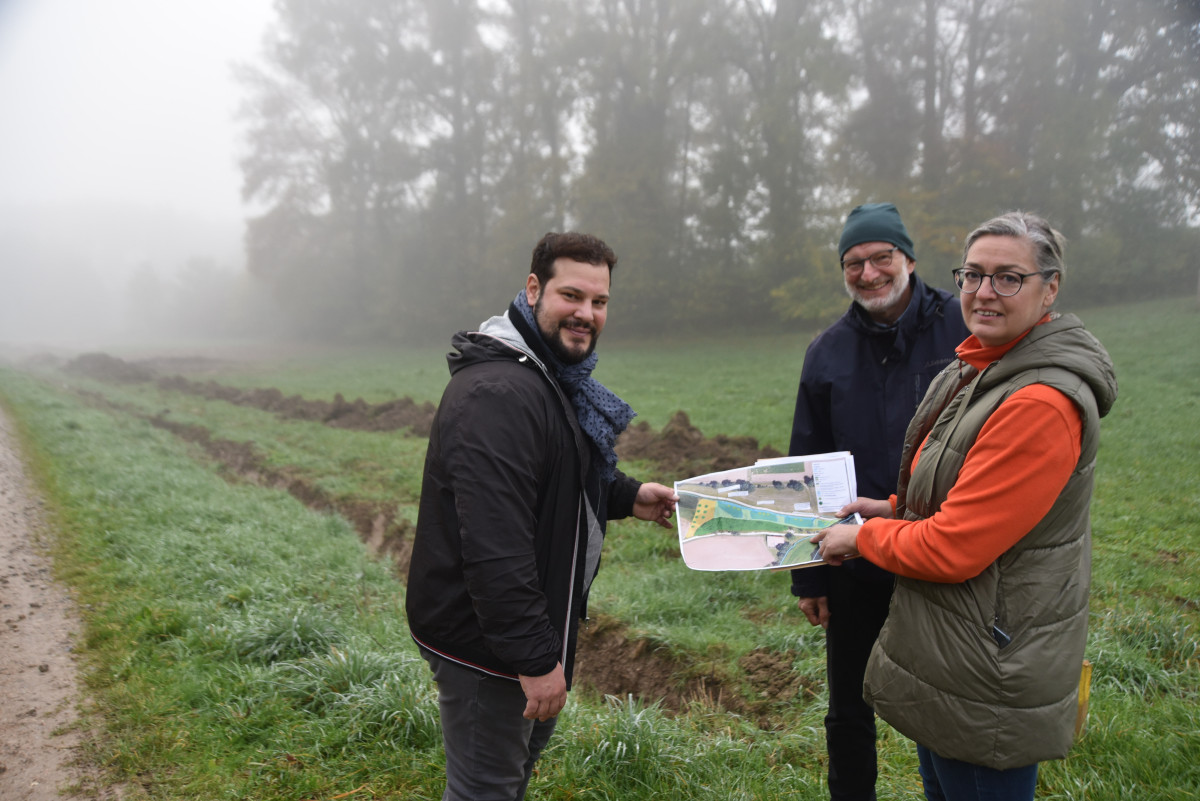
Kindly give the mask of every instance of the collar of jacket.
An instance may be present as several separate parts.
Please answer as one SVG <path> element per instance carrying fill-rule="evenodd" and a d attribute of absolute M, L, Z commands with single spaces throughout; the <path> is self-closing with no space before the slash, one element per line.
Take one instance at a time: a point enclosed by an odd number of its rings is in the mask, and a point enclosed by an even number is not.
<path fill-rule="evenodd" d="M 507 314 L 488 318 L 475 332 L 460 331 L 451 339 L 454 350 L 446 355 L 451 375 L 471 364 L 505 358 L 529 364 L 539 370 L 553 389 L 558 398 L 574 437 L 579 454 L 581 482 L 586 486 L 590 470 L 591 446 L 590 441 L 581 429 L 569 400 L 553 374 L 529 345 Z"/>
<path fill-rule="evenodd" d="M 525 340 L 506 314 L 492 317 L 482 323 L 476 332 L 460 331 L 452 339 L 453 350 L 446 356 L 451 375 L 469 365 L 506 356 L 518 361 L 528 361 L 539 369 L 554 386 L 558 386 L 547 367 Z"/>

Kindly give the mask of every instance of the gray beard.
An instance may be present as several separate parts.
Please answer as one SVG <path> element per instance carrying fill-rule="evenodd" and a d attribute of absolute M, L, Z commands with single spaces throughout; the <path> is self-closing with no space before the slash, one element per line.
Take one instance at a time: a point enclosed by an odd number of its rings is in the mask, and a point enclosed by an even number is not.
<path fill-rule="evenodd" d="M 911 273 L 906 269 L 902 272 L 903 280 L 898 275 L 892 282 L 891 289 L 885 297 L 870 299 L 863 299 L 857 289 L 853 288 L 848 281 L 843 281 L 844 288 L 851 299 L 869 312 L 884 312 L 899 302 L 911 283 Z"/>

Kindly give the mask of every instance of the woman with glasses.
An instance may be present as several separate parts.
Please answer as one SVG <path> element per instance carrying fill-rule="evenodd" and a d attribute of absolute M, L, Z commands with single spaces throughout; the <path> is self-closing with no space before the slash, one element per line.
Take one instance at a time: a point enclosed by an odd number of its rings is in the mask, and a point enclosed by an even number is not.
<path fill-rule="evenodd" d="M 888 500 L 859 499 L 840 513 L 860 512 L 869 519 L 860 527 L 837 525 L 818 538 L 824 558 L 833 565 L 858 554 L 898 575 L 889 616 L 871 653 L 863 696 L 887 722 L 917 743 L 921 775 L 928 800 L 1033 799 L 1039 761 L 1064 757 L 1073 741 L 1078 687 L 1086 637 L 1090 572 L 1090 503 L 1100 421 L 1117 398 L 1116 380 L 1108 353 L 1075 316 L 1053 310 L 1063 273 L 1062 238 L 1042 217 L 1013 211 L 980 225 L 967 239 L 962 267 L 954 271 L 965 323 L 971 334 L 957 349 L 958 358 L 934 380 L 908 428 L 896 493 Z"/>

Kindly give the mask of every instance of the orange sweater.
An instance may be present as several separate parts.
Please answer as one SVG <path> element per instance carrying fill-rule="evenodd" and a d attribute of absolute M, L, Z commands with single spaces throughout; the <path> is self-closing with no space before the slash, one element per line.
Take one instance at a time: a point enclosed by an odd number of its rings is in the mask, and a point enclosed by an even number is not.
<path fill-rule="evenodd" d="M 1076 406 L 1060 391 L 1038 383 L 1016 391 L 993 412 L 966 456 L 960 474 L 937 514 L 920 522 L 873 517 L 858 532 L 857 549 L 870 561 L 899 575 L 933 582 L 956 583 L 974 577 L 1029 532 L 1049 511 L 1077 464 L 1081 452 L 1082 418 Z M 960 359 L 980 369 L 999 359 L 1023 337 L 998 347 L 986 348 L 972 335 L 956 349 Z"/>

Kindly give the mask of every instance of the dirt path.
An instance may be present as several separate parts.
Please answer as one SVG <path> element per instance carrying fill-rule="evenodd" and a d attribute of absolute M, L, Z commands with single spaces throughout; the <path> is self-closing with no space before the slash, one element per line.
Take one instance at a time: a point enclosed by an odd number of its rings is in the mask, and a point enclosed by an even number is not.
<path fill-rule="evenodd" d="M 72 649 L 77 627 L 67 590 L 53 581 L 49 561 L 39 546 L 41 506 L 31 487 L 17 453 L 11 423 L 0 408 L 0 617 L 4 618 L 0 633 L 0 799 L 31 801 L 57 801 L 60 789 L 78 785 L 85 777 L 73 763 L 83 736 L 68 726 L 76 720 L 77 683 Z M 84 798 L 115 798 L 117 796 L 85 789 Z"/>

